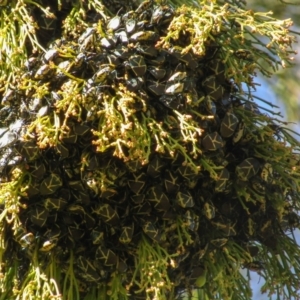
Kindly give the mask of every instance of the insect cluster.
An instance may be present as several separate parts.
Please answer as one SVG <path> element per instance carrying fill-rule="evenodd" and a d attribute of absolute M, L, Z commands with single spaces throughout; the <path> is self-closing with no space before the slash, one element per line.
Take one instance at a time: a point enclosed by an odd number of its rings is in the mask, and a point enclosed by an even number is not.
<path fill-rule="evenodd" d="M 197 283 L 203 269 L 208 279 L 223 273 L 219 280 L 208 281 L 205 286 L 212 297 L 219 293 L 222 297 L 235 291 L 235 284 L 229 281 L 226 287 L 220 283 L 232 272 L 238 276 L 240 267 L 264 272 L 263 253 L 282 251 L 280 243 L 288 231 L 299 225 L 297 213 L 299 196 L 294 173 L 298 171 L 299 158 L 293 151 L 293 146 L 285 146 L 287 132 L 269 116 L 261 113 L 257 105 L 242 94 L 239 86 L 227 75 L 224 54 L 215 40 L 221 38 L 222 32 L 207 40 L 204 55 L 182 50 L 191 45 L 192 37 L 188 32 L 171 26 L 179 13 L 170 5 L 147 0 L 134 9 L 109 18 L 102 13 L 99 21 L 86 28 L 78 27 L 50 45 L 44 54 L 36 53 L 28 59 L 18 79 L 2 93 L 0 142 L 1 158 L 1 188 L 6 199 L 1 206 L 2 233 L 8 246 L 2 259 L 6 266 L 12 258 L 21 263 L 15 274 L 15 290 L 22 290 L 32 264 L 37 260 L 46 273 L 53 264 L 61 267 L 62 276 L 57 286 L 63 286 L 73 272 L 81 299 L 92 290 L 106 288 L 109 299 L 173 299 L 184 291 L 200 287 Z M 169 41 L 163 39 L 173 31 Z"/>

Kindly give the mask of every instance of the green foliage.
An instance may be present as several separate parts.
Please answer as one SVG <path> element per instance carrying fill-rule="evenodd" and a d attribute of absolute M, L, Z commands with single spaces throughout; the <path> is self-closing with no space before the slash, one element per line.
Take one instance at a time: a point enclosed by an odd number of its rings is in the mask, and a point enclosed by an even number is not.
<path fill-rule="evenodd" d="M 300 270 L 298 245 L 288 234 L 299 226 L 299 186 L 300 170 L 299 145 L 268 101 L 257 99 L 272 107 L 263 108 L 253 102 L 256 71 L 270 77 L 279 67 L 291 65 L 292 45 L 296 40 L 289 30 L 291 20 L 275 20 L 269 13 L 250 12 L 238 0 L 223 4 L 213 1 L 189 2 L 155 3 L 146 0 L 139 5 L 131 3 L 133 12 L 126 14 L 126 6 L 121 10 L 95 0 L 88 3 L 60 1 L 47 9 L 32 1 L 6 3 L 1 13 L 1 21 L 17 10 L 16 19 L 3 33 L 3 44 L 12 53 L 21 46 L 27 51 L 18 58 L 4 61 L 1 97 L 0 144 L 1 163 L 0 202 L 0 299 L 178 299 L 197 295 L 204 299 L 249 299 L 251 295 L 248 279 L 241 275 L 240 268 L 258 272 L 266 281 L 262 291 L 290 297 L 297 295 Z M 53 27 L 36 26 L 31 37 L 24 35 L 22 45 L 12 42 L 27 13 L 36 18 L 35 7 L 49 17 L 55 14 L 58 23 Z M 47 32 L 51 37 L 51 43 L 41 36 Z M 265 37 L 264 44 L 257 36 Z"/>
<path fill-rule="evenodd" d="M 283 104 L 289 121 L 298 122 L 299 118 L 299 103 L 298 99 L 299 91 L 299 73 L 297 72 L 298 68 L 296 67 L 286 69 L 278 70 L 275 75 L 270 78 L 266 79 L 267 84 L 272 85 L 272 90 L 276 96 L 276 100 Z M 248 0 L 248 6 L 255 10 L 259 9 L 260 10 L 271 11 L 274 18 L 279 19 L 286 18 L 287 16 L 293 20 L 293 25 L 291 29 L 291 32 L 295 33 L 300 30 L 298 29 L 300 25 L 299 21 L 300 19 L 299 17 L 300 11 L 299 1 L 270 1 L 268 0 L 262 1 Z M 294 56 L 292 61 L 294 66 L 299 64 L 298 56 Z M 298 48 L 295 48 L 297 52 L 299 52 Z"/>

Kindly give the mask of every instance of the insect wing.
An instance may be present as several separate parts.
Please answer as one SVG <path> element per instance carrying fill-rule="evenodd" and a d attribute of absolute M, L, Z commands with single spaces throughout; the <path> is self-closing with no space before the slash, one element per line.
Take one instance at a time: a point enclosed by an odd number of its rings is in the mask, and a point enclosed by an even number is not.
<path fill-rule="evenodd" d="M 26 141 L 28 142 L 23 142 L 19 144 L 17 148 L 19 149 L 18 152 L 29 161 L 35 160 L 40 154 L 40 150 L 37 145 L 34 142 L 30 141 Z"/>
<path fill-rule="evenodd" d="M 176 83 L 172 84 L 167 84 L 166 86 L 165 93 L 169 95 L 172 95 L 180 93 L 183 91 L 184 85 L 183 83 Z"/>
<path fill-rule="evenodd" d="M 51 174 L 51 175 L 44 179 L 41 184 L 40 187 L 40 191 L 41 195 L 47 195 L 52 194 L 57 191 L 56 190 L 62 186 L 62 179 L 56 174 Z"/>
<path fill-rule="evenodd" d="M 227 138 L 231 137 L 234 133 L 239 123 L 239 121 L 238 119 L 233 113 L 227 112 L 224 117 L 221 123 L 220 132 L 222 136 L 222 137 Z"/>
<path fill-rule="evenodd" d="M 217 111 L 216 105 L 214 101 L 213 100 L 212 101 L 208 95 L 205 100 L 205 106 L 208 112 L 209 113 L 213 115 L 215 115 Z"/>
<path fill-rule="evenodd" d="M 14 230 L 14 239 L 18 242 L 20 242 L 21 238 L 27 234 L 26 228 L 22 227 L 23 226 L 19 226 L 18 228 Z"/>
<path fill-rule="evenodd" d="M 43 177 L 46 172 L 46 168 L 44 163 L 43 165 L 43 163 L 39 161 L 35 161 L 33 168 L 33 170 L 30 170 L 30 174 L 35 178 L 43 178 Z"/>
<path fill-rule="evenodd" d="M 158 157 L 160 156 L 155 156 L 149 163 L 147 169 L 147 173 L 150 177 L 155 178 L 156 178 L 161 174 L 161 170 L 164 168 L 164 164 L 162 160 Z"/>
<path fill-rule="evenodd" d="M 0 128 L 0 137 L 2 137 L 9 129 L 10 128 Z"/>
<path fill-rule="evenodd" d="M 133 222 L 131 226 L 123 226 L 122 229 L 121 234 L 119 238 L 119 241 L 123 244 L 127 244 L 131 242 L 134 231 L 134 224 Z"/>
<path fill-rule="evenodd" d="M 158 51 L 153 45 L 142 45 L 144 46 L 138 45 L 137 47 L 137 51 L 142 54 L 153 58 L 156 57 L 157 57 Z"/>
<path fill-rule="evenodd" d="M 51 240 L 48 240 L 44 242 L 42 246 L 39 250 L 43 252 L 48 252 L 53 249 L 56 245 L 57 244 L 57 240 L 55 239 Z"/>
<path fill-rule="evenodd" d="M 104 240 L 104 234 L 103 230 L 99 227 L 95 228 L 94 228 L 91 233 L 91 237 L 93 245 L 94 244 L 101 244 Z"/>
<path fill-rule="evenodd" d="M 82 44 L 86 38 L 87 38 L 91 35 L 95 33 L 96 29 L 92 27 L 88 27 L 90 28 L 87 28 L 85 32 L 80 36 L 78 40 L 78 44 Z"/>
<path fill-rule="evenodd" d="M 224 143 L 222 137 L 216 132 L 212 132 L 214 133 L 208 134 L 203 138 L 202 143 L 204 150 L 209 151 L 214 151 L 218 150 L 222 148 Z"/>
<path fill-rule="evenodd" d="M 8 146 L 14 143 L 17 139 L 17 135 L 14 133 L 10 131 L 6 131 L 0 138 L 0 149 Z"/>
<path fill-rule="evenodd" d="M 135 11 L 136 14 L 140 14 L 144 12 L 146 10 L 150 8 L 153 4 L 153 0 L 145 0 L 147 1 L 143 1 L 138 7 Z"/>
<path fill-rule="evenodd" d="M 92 263 L 93 262 L 91 262 L 82 256 L 79 256 L 77 261 L 77 265 L 79 269 L 83 272 L 84 272 L 84 276 L 87 281 L 94 282 L 99 282 L 101 279 L 100 275 L 98 274 L 96 269 Z"/>
<path fill-rule="evenodd" d="M 34 78 L 37 79 L 45 79 L 49 75 L 51 70 L 52 70 L 50 66 L 48 64 L 44 64 L 46 65 L 43 65 L 37 70 L 35 75 Z"/>
<path fill-rule="evenodd" d="M 112 266 L 117 264 L 118 258 L 118 256 L 111 250 L 107 248 L 103 245 L 102 245 L 98 247 L 96 251 L 96 258 L 104 263 L 104 265 L 108 266 Z"/>
<path fill-rule="evenodd" d="M 31 212 L 30 214 L 30 218 L 32 222 L 33 223 L 41 227 L 43 227 L 45 224 L 47 220 L 49 214 L 48 212 L 44 207 L 40 206 L 36 206 Z"/>
<path fill-rule="evenodd" d="M 20 243 L 22 247 L 26 248 L 33 244 L 33 243 L 35 239 L 34 235 L 32 233 L 28 233 L 26 234 L 20 238 L 19 243 Z"/>
<path fill-rule="evenodd" d="M 195 204 L 194 200 L 192 196 L 188 191 L 182 192 L 179 191 L 176 196 L 176 201 L 178 205 L 184 208 L 193 207 Z"/>
<path fill-rule="evenodd" d="M 108 22 L 107 27 L 109 30 L 113 30 L 113 31 L 118 29 L 120 27 L 121 23 L 121 17 L 117 16 L 114 17 Z"/>
<path fill-rule="evenodd" d="M 150 80 L 147 84 L 147 87 L 150 92 L 157 96 L 160 96 L 164 94 L 165 92 L 165 85 L 163 84 L 151 81 Z"/>
<path fill-rule="evenodd" d="M 244 134 L 244 132 L 245 126 L 243 122 L 239 122 L 238 126 L 237 127 L 236 131 L 233 136 L 232 139 L 232 141 L 234 144 L 239 142 L 243 136 Z"/>
<path fill-rule="evenodd" d="M 71 241 L 79 241 L 85 234 L 85 229 L 79 227 L 79 225 L 73 222 L 71 223 L 74 223 L 74 226 L 70 226 L 68 227 L 69 237 Z"/>
<path fill-rule="evenodd" d="M 158 36 L 155 32 L 151 31 L 140 31 L 135 33 L 130 37 L 131 42 L 132 41 L 151 41 L 156 40 Z"/>
<path fill-rule="evenodd" d="M 169 83 L 176 82 L 180 81 L 186 78 L 187 75 L 186 72 L 177 72 L 175 73 L 169 78 L 167 82 Z"/>
<path fill-rule="evenodd" d="M 163 191 L 162 187 L 159 185 L 157 185 L 149 189 L 148 194 L 147 200 L 154 204 L 155 209 L 159 211 L 168 211 L 168 210 L 170 207 L 169 199 Z"/>
<path fill-rule="evenodd" d="M 147 179 L 147 175 L 144 173 L 140 173 L 142 174 L 136 175 L 138 176 L 134 175 L 134 180 L 130 180 L 128 181 L 128 185 L 132 192 L 136 193 L 134 194 L 139 194 L 145 185 Z"/>
<path fill-rule="evenodd" d="M 109 66 L 101 68 L 93 77 L 93 83 L 95 84 L 99 83 L 104 82 L 105 79 L 110 75 L 113 70 L 114 69 L 110 66 Z"/>
<path fill-rule="evenodd" d="M 226 188 L 226 184 L 230 177 L 230 175 L 229 171 L 225 168 L 219 173 L 218 180 L 216 182 L 215 187 L 215 191 L 218 192 L 223 192 Z"/>
<path fill-rule="evenodd" d="M 119 221 L 119 216 L 116 210 L 115 210 L 108 204 L 103 204 L 98 207 L 97 212 L 99 215 L 103 220 L 103 221 L 112 225 L 117 225 Z"/>
<path fill-rule="evenodd" d="M 152 67 L 150 68 L 149 69 L 150 74 L 155 78 L 155 79 L 160 80 L 165 77 L 166 73 L 166 70 L 164 69 Z"/>
<path fill-rule="evenodd" d="M 178 190 L 180 186 L 179 183 L 178 176 L 177 176 L 168 170 L 166 170 L 164 176 L 164 183 L 167 193 L 176 193 Z"/>
<path fill-rule="evenodd" d="M 147 66 L 143 57 L 144 56 L 136 55 L 132 55 L 128 60 L 130 66 L 132 70 L 135 74 L 135 75 L 139 77 L 144 75 L 147 69 Z"/>
<path fill-rule="evenodd" d="M 155 227 L 153 223 L 149 221 L 149 222 L 144 223 L 143 228 L 144 233 L 152 239 L 158 242 L 159 242 L 161 238 L 161 234 L 160 234 L 158 229 Z"/>
<path fill-rule="evenodd" d="M 126 272 L 128 268 L 127 264 L 123 260 L 119 258 L 117 263 L 117 267 L 116 268 L 119 273 L 124 273 Z"/>
<path fill-rule="evenodd" d="M 44 206 L 48 211 L 57 210 L 55 211 L 61 210 L 65 208 L 68 202 L 63 198 L 46 198 L 44 202 Z"/>
<path fill-rule="evenodd" d="M 127 19 L 129 20 L 126 20 L 125 24 L 125 28 L 127 32 L 127 33 L 131 34 L 129 33 L 133 33 L 136 27 L 136 20 L 132 19 Z"/>
<path fill-rule="evenodd" d="M 223 62 L 219 59 L 213 59 L 215 60 L 211 60 L 208 64 L 208 67 L 214 74 L 220 82 L 224 82 L 225 78 L 224 73 L 225 75 L 225 66 Z"/>
<path fill-rule="evenodd" d="M 54 60 L 55 58 L 59 53 L 57 49 L 51 49 L 49 50 L 44 54 L 43 59 L 45 63 L 47 63 Z"/>
<path fill-rule="evenodd" d="M 260 164 L 258 160 L 254 158 L 248 158 L 246 159 L 236 167 L 236 171 L 237 175 L 241 180 L 246 181 L 258 173 L 260 166 Z"/>

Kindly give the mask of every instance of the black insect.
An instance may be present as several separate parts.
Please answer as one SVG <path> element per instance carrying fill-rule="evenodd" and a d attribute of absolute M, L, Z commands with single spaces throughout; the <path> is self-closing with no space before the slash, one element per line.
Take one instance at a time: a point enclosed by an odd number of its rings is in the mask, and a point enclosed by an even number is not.
<path fill-rule="evenodd" d="M 128 34 L 132 34 L 135 31 L 136 27 L 136 23 L 137 23 L 135 19 L 131 18 L 129 20 L 128 18 L 125 22 L 125 27 L 126 31 Z"/>
<path fill-rule="evenodd" d="M 16 148 L 19 153 L 28 161 L 33 161 L 37 159 L 40 155 L 41 154 L 40 151 L 39 147 L 32 141 L 24 141 L 26 142 L 21 142 L 16 145 Z"/>
<path fill-rule="evenodd" d="M 219 175 L 217 180 L 215 184 L 215 191 L 218 192 L 224 192 L 226 189 L 226 185 L 229 179 L 230 179 L 230 175 L 229 171 L 225 168 L 220 171 L 218 175 Z"/>
<path fill-rule="evenodd" d="M 4 94 L 3 93 L 1 104 L 4 105 L 10 105 L 14 102 L 13 101 L 17 95 L 17 93 L 15 89 L 13 88 L 9 88 L 9 90 L 8 88 Z"/>
<path fill-rule="evenodd" d="M 141 31 L 137 32 L 132 35 L 131 34 L 130 40 L 134 42 L 148 41 L 152 41 L 153 42 L 157 40 L 159 36 L 158 35 L 156 32 L 152 31 Z"/>
<path fill-rule="evenodd" d="M 151 205 L 146 201 L 143 202 L 136 205 L 131 209 L 131 213 L 134 215 L 141 216 L 149 216 L 152 210 Z"/>
<path fill-rule="evenodd" d="M 121 18 L 120 16 L 116 16 L 114 17 L 109 21 L 107 25 L 107 29 L 115 31 L 116 30 L 121 26 Z"/>
<path fill-rule="evenodd" d="M 209 151 L 214 151 L 218 150 L 222 148 L 224 143 L 221 136 L 220 136 L 218 132 L 214 132 L 210 134 L 208 134 L 203 138 L 202 143 L 204 150 Z"/>
<path fill-rule="evenodd" d="M 151 187 L 148 191 L 147 196 L 147 200 L 154 205 L 154 208 L 159 211 L 168 211 L 170 207 L 170 203 L 168 198 L 167 196 L 160 185 L 158 185 Z"/>
<path fill-rule="evenodd" d="M 15 142 L 17 141 L 17 137 L 16 133 L 13 132 L 8 129 L 10 128 L 0 128 L 0 149 L 3 148 L 7 147 L 11 145 Z"/>
<path fill-rule="evenodd" d="M 84 236 L 86 232 L 86 231 L 80 223 L 76 223 L 71 217 L 70 222 L 73 225 L 69 225 L 68 228 L 68 237 L 72 242 L 81 240 Z M 67 214 L 64 215 L 67 216 Z"/>
<path fill-rule="evenodd" d="M 114 226 L 114 225 L 118 225 L 119 220 L 119 216 L 118 213 L 111 205 L 107 204 L 98 204 L 93 210 L 92 208 L 92 213 L 99 215 L 99 216 L 104 222 Z"/>
<path fill-rule="evenodd" d="M 48 62 L 52 61 L 58 56 L 59 52 L 57 49 L 51 49 L 47 51 L 44 54 L 42 60 L 43 58 L 44 63 L 50 63 Z"/>
<path fill-rule="evenodd" d="M 119 241 L 123 244 L 127 244 L 131 242 L 133 236 L 134 230 L 134 223 L 133 223 L 129 226 L 123 226 L 121 232 L 121 233 L 119 237 Z"/>
<path fill-rule="evenodd" d="M 40 67 L 39 68 L 36 72 L 34 76 L 35 79 L 40 80 L 47 79 L 51 74 L 51 73 L 55 70 L 51 68 L 50 65 L 46 64 L 45 64 Z"/>
<path fill-rule="evenodd" d="M 23 248 L 28 248 L 32 246 L 35 240 L 35 236 L 30 232 L 31 233 L 27 233 L 22 236 L 18 239 L 18 241 Z"/>
<path fill-rule="evenodd" d="M 142 2 L 135 11 L 136 14 L 140 14 L 146 10 L 147 10 L 153 6 L 154 1 L 152 0 L 146 0 Z"/>
<path fill-rule="evenodd" d="M 77 265 L 80 270 L 84 273 L 84 278 L 89 282 L 98 282 L 102 279 L 101 278 L 95 267 L 93 262 L 87 259 L 82 256 L 79 256 L 77 260 Z"/>
<path fill-rule="evenodd" d="M 239 123 L 239 121 L 237 117 L 232 113 L 231 112 L 227 112 L 224 117 L 221 123 L 220 132 L 222 136 L 222 137 L 227 138 L 232 136 L 235 132 Z"/>
<path fill-rule="evenodd" d="M 178 175 L 176 175 L 169 170 L 166 170 L 164 174 L 164 183 L 166 191 L 170 194 L 175 193 L 179 190 L 180 187 Z"/>
<path fill-rule="evenodd" d="M 145 222 L 147 223 L 144 223 L 142 228 L 144 233 L 153 240 L 157 242 L 160 242 L 161 238 L 161 235 L 160 230 L 157 229 L 153 222 L 149 221 Z"/>
<path fill-rule="evenodd" d="M 103 245 L 99 245 L 96 251 L 96 259 L 100 260 L 105 266 L 111 266 L 109 267 L 116 266 L 116 265 L 118 261 L 118 256 L 110 249 Z"/>
<path fill-rule="evenodd" d="M 144 56 L 138 55 L 132 55 L 128 60 L 127 65 L 128 63 L 128 67 L 129 66 L 136 76 L 140 77 L 144 75 L 147 69 L 147 66 L 143 57 Z"/>
<path fill-rule="evenodd" d="M 157 80 L 159 80 L 163 79 L 166 75 L 166 73 L 167 73 L 165 69 L 156 67 L 151 67 L 149 68 L 148 69 L 149 73 Z"/>
<path fill-rule="evenodd" d="M 153 178 L 157 178 L 161 173 L 161 172 L 165 165 L 163 160 L 158 157 L 160 156 L 154 156 L 150 161 L 147 168 L 147 174 Z"/>
<path fill-rule="evenodd" d="M 142 45 L 139 43 L 137 43 L 136 48 L 139 53 L 149 57 L 153 58 L 157 57 L 158 53 L 158 50 L 152 45 Z"/>
<path fill-rule="evenodd" d="M 184 98 L 179 94 L 175 95 L 162 95 L 159 99 L 159 100 L 162 104 L 168 108 L 176 110 L 180 110 L 183 106 L 184 108 Z"/>
<path fill-rule="evenodd" d="M 178 94 L 182 92 L 184 88 L 184 83 L 178 82 L 176 83 L 169 83 L 166 85 L 165 92 L 168 95 L 173 95 Z"/>
<path fill-rule="evenodd" d="M 61 178 L 59 175 L 52 173 L 54 174 L 51 174 L 43 180 L 40 186 L 40 191 L 41 195 L 47 195 L 55 193 L 62 185 L 63 183 Z"/>
<path fill-rule="evenodd" d="M 33 223 L 39 226 L 39 227 L 43 227 L 46 223 L 47 219 L 49 215 L 48 209 L 47 211 L 44 206 L 40 205 L 35 205 L 30 211 L 29 215 L 32 222 Z"/>
<path fill-rule="evenodd" d="M 151 81 L 149 81 L 145 84 L 147 84 L 147 87 L 150 92 L 156 96 L 160 96 L 165 94 L 165 85 L 157 82 Z"/>
<path fill-rule="evenodd" d="M 45 199 L 43 204 L 46 209 L 46 210 L 50 211 L 54 210 L 55 211 L 63 210 L 67 205 L 68 202 L 63 198 L 59 197 L 57 198 L 47 198 Z"/>
<path fill-rule="evenodd" d="M 241 180 L 246 181 L 250 179 L 252 177 L 257 174 L 260 168 L 260 163 L 257 159 L 253 158 L 247 158 L 236 167 L 236 171 L 237 175 Z"/>
<path fill-rule="evenodd" d="M 91 232 L 90 236 L 93 244 L 97 245 L 98 244 L 102 244 L 104 240 L 104 232 L 102 228 L 101 227 L 98 227 L 94 228 Z"/>
<path fill-rule="evenodd" d="M 166 5 L 162 6 L 157 6 L 154 10 L 152 14 L 151 21 L 152 24 L 159 25 L 167 24 L 170 22 L 174 15 L 174 11 L 170 6 Z"/>
<path fill-rule="evenodd" d="M 193 207 L 195 204 L 193 197 L 189 191 L 183 191 L 185 192 L 179 191 L 176 195 L 176 201 L 178 205 L 184 208 L 186 208 Z"/>
<path fill-rule="evenodd" d="M 136 193 L 134 194 L 139 194 L 142 190 L 146 183 L 147 177 L 148 176 L 144 173 L 142 173 L 138 175 L 133 174 L 134 178 L 134 179 L 128 181 L 128 185 L 132 192 Z"/>
<path fill-rule="evenodd" d="M 131 77 L 133 78 L 128 78 L 126 81 L 126 85 L 129 91 L 136 91 L 138 90 L 143 86 L 144 82 L 142 78 L 143 77 Z"/>

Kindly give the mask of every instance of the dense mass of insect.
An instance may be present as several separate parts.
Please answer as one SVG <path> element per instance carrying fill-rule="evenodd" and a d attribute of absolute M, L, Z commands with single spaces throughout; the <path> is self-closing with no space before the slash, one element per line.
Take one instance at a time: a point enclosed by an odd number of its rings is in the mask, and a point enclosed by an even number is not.
<path fill-rule="evenodd" d="M 250 100 L 239 98 L 239 90 L 231 80 L 225 77 L 225 66 L 213 41 L 207 45 L 206 55 L 199 57 L 190 52 L 182 54 L 180 49 L 189 44 L 189 36 L 182 32 L 179 39 L 174 39 L 169 50 L 156 47 L 160 37 L 167 35 L 169 24 L 176 15 L 175 9 L 165 3 L 160 5 L 148 0 L 131 10 L 120 9 L 115 16 L 100 21 L 78 32 L 51 43 L 46 52 L 33 54 L 28 60 L 18 81 L 1 93 L 0 163 L 2 183 L 13 181 L 16 170 L 21 170 L 27 187 L 20 200 L 23 205 L 19 213 L 21 227 L 12 229 L 7 222 L 7 231 L 11 233 L 12 252 L 6 253 L 24 259 L 24 273 L 35 248 L 39 259 L 46 263 L 52 253 L 65 274 L 70 251 L 74 251 L 74 272 L 78 280 L 90 287 L 98 286 L 102 282 L 109 282 L 114 273 L 124 274 L 124 287 L 130 283 L 135 269 L 135 255 L 139 241 L 143 238 L 158 244 L 171 254 L 177 248 L 179 252 L 168 268 L 168 275 L 178 293 L 195 285 L 197 276 L 193 273 L 209 266 L 210 255 L 222 250 L 229 244 L 236 243 L 246 252 L 243 267 L 256 271 L 265 269 L 259 258 L 259 243 L 276 252 L 277 236 L 298 225 L 298 217 L 293 213 L 292 204 L 296 191 L 292 185 L 284 190 L 278 183 L 280 176 L 260 147 L 262 141 L 272 146 L 275 134 L 268 135 L 256 124 L 249 125 L 246 120 L 262 118 L 271 129 L 272 122 Z M 182 152 L 156 151 L 156 134 L 151 133 L 152 146 L 147 162 L 130 159 L 131 140 L 101 152 L 95 133 L 113 111 L 102 114 L 107 103 L 118 96 L 119 91 L 126 91 L 127 96 L 133 93 L 132 101 L 124 102 L 133 113 L 126 118 L 121 107 L 113 106 L 117 116 L 124 119 L 124 131 L 130 122 L 133 131 L 144 119 L 157 121 L 172 139 L 178 140 L 188 153 L 192 147 L 191 141 L 184 141 L 178 114 L 189 116 L 200 130 L 196 144 L 199 151 L 191 160 L 195 164 L 189 164 Z M 78 89 L 77 107 L 67 111 L 66 96 L 73 89 Z M 138 286 L 132 283 L 127 292 L 133 298 L 144 297 L 145 290 L 137 294 Z M 58 136 L 45 131 L 47 121 L 55 128 L 62 128 Z M 275 194 L 281 205 L 280 215 L 271 198 Z M 118 147 L 128 155 L 126 159 L 115 154 Z M 114 132 L 107 132 L 106 138 L 114 139 Z M 40 127 L 34 123 L 38 117 L 41 123 Z M 100 34 L 100 26 L 105 35 Z M 119 132 L 123 128 L 114 128 Z"/>

